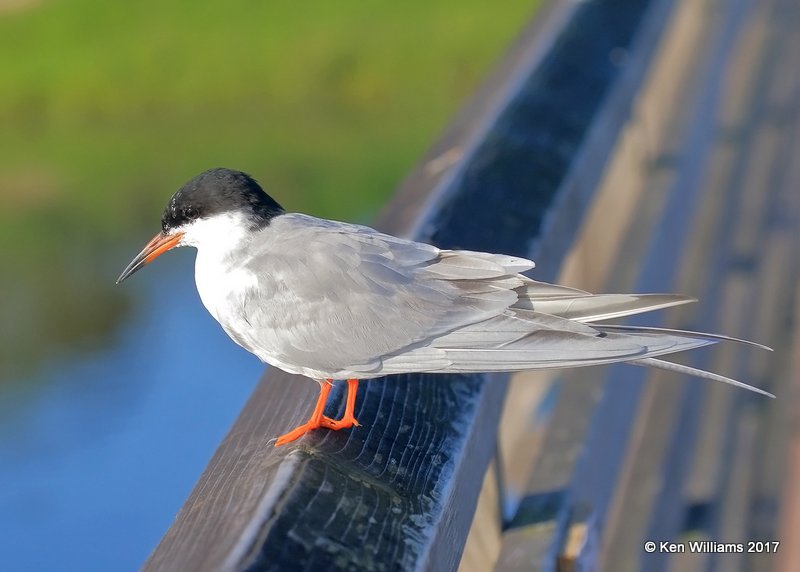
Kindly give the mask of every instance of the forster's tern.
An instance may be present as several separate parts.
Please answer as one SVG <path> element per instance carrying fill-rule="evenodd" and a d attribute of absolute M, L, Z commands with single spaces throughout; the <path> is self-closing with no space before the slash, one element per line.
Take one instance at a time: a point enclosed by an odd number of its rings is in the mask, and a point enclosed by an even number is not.
<path fill-rule="evenodd" d="M 310 420 L 277 440 L 279 446 L 319 427 L 339 429 L 357 426 L 354 411 L 358 380 L 392 374 L 415 372 L 485 372 L 570 367 L 620 362 L 663 368 L 736 385 L 770 396 L 767 392 L 720 375 L 660 360 L 659 356 L 735 338 L 717 335 L 659 328 L 601 325 L 594 322 L 680 305 L 694 300 L 678 294 L 594 294 L 567 287 L 539 282 L 520 274 L 534 267 L 534 262 L 514 256 L 445 249 L 384 234 L 371 228 L 287 212 L 246 173 L 220 168 L 207 171 L 190 180 L 172 196 L 162 217 L 161 230 L 120 274 L 119 283 L 172 247 L 193 246 L 197 248 L 195 280 L 202 303 L 234 341 L 270 365 L 318 380 L 321 392 Z M 344 416 L 337 420 L 322 415 L 333 379 L 347 379 L 348 391 Z"/>

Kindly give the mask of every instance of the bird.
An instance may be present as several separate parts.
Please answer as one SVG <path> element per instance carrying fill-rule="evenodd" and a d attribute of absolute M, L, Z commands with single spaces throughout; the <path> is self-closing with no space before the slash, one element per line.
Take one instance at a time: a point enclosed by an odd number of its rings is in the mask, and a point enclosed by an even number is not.
<path fill-rule="evenodd" d="M 594 294 L 575 288 L 538 281 L 523 274 L 535 267 L 532 261 L 516 256 L 464 250 L 449 250 L 379 232 L 373 228 L 286 211 L 248 173 L 225 168 L 213 168 L 193 177 L 171 196 L 161 218 L 161 229 L 118 276 L 117 285 L 173 247 L 196 247 L 195 282 L 202 304 L 234 342 L 271 366 L 318 381 L 319 395 L 309 420 L 275 440 L 280 447 L 318 428 L 338 430 L 359 426 L 354 414 L 358 382 L 390 374 L 421 372 L 455 373 L 500 372 L 585 366 L 623 362 L 664 369 L 738 386 L 773 398 L 772 393 L 719 374 L 659 359 L 658 357 L 723 341 L 741 342 L 769 350 L 767 346 L 723 335 L 665 328 L 597 323 L 697 301 L 681 294 Z M 345 412 L 339 420 L 323 415 L 333 380 L 347 380 Z"/>

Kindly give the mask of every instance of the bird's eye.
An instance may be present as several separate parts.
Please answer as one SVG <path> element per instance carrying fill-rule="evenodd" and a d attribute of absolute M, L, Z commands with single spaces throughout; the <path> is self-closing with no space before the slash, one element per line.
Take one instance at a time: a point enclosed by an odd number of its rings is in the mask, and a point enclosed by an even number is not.
<path fill-rule="evenodd" d="M 194 220 L 198 218 L 199 214 L 197 210 L 191 207 L 187 207 L 183 212 L 184 217 L 189 220 Z"/>

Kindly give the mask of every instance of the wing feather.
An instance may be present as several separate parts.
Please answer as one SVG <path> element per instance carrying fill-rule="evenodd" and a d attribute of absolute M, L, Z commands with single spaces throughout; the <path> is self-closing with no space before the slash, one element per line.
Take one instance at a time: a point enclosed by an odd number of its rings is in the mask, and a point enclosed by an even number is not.
<path fill-rule="evenodd" d="M 550 297 L 542 299 L 530 294 L 525 290 L 514 307 L 532 309 L 536 311 L 584 322 L 592 322 L 622 317 L 666 308 L 679 305 L 695 302 L 695 298 L 674 294 L 590 294 L 562 297 Z"/>
<path fill-rule="evenodd" d="M 246 286 L 230 295 L 240 301 L 240 320 L 222 324 L 234 339 L 267 361 L 295 373 L 327 377 L 356 376 L 367 378 L 391 373 L 444 371 L 452 372 L 509 371 L 591 365 L 627 361 L 660 367 L 658 356 L 714 343 L 726 337 L 665 329 L 595 325 L 591 322 L 641 313 L 692 302 L 692 298 L 671 294 L 593 294 L 572 288 L 538 282 L 519 273 L 534 267 L 531 261 L 518 257 L 466 251 L 440 250 L 432 246 L 385 235 L 367 227 L 335 222 L 291 213 L 272 219 L 248 263 L 251 272 L 259 273 L 258 287 Z M 245 320 L 249 326 L 236 332 L 233 324 Z"/>

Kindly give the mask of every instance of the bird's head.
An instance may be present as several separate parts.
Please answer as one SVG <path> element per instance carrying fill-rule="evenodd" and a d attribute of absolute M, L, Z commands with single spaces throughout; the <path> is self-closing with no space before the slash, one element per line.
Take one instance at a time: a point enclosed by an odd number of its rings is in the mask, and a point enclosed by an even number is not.
<path fill-rule="evenodd" d="M 232 242 L 237 236 L 268 225 L 271 219 L 284 212 L 283 208 L 265 192 L 253 178 L 242 172 L 224 168 L 216 168 L 201 173 L 184 184 L 170 199 L 161 219 L 161 230 L 128 265 L 118 279 L 118 284 L 165 252 L 175 247 L 182 246 L 218 245 Z"/>

